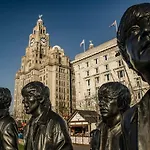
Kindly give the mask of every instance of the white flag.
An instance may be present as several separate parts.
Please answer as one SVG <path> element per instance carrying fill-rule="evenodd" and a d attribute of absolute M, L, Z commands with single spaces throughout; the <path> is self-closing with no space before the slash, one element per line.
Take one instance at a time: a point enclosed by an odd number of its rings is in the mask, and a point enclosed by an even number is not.
<path fill-rule="evenodd" d="M 117 25 L 117 21 L 115 20 L 109 27 L 115 26 L 116 30 L 116 33 L 118 29 Z"/>
<path fill-rule="evenodd" d="M 85 45 L 85 41 L 84 38 L 80 44 L 80 48 L 84 43 Z"/>
<path fill-rule="evenodd" d="M 108 27 L 116 26 L 117 24 L 116 20 Z"/>

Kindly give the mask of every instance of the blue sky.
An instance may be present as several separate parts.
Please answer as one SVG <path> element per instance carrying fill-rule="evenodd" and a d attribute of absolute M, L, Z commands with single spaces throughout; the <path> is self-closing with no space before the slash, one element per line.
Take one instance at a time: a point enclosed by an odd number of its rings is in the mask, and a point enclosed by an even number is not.
<path fill-rule="evenodd" d="M 79 45 L 84 38 L 86 42 L 86 48 L 88 48 L 89 40 L 92 40 L 94 45 L 96 46 L 115 37 L 116 35 L 114 27 L 108 28 L 113 22 L 116 18 L 118 25 L 120 20 L 120 19 L 126 9 L 130 6 L 139 3 L 148 2 L 150 1 L 134 0 L 39 0 L 23 0 L 25 1 L 17 0 L 0 0 L 0 86 L 9 88 L 13 96 L 14 90 L 14 79 L 16 71 L 20 68 L 21 62 L 21 58 L 25 53 L 25 48 L 27 47 L 29 34 L 31 34 L 32 30 L 36 23 L 38 18 L 38 14 L 43 14 L 44 23 L 50 36 L 50 42 L 51 46 L 58 45 L 64 49 L 66 55 L 68 55 L 73 61 L 75 55 L 84 51 Z"/>

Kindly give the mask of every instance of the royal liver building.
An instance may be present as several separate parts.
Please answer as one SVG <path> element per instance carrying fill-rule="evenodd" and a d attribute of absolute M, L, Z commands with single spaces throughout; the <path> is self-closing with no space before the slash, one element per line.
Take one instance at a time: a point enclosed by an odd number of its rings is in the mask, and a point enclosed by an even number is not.
<path fill-rule="evenodd" d="M 50 44 L 50 37 L 46 30 L 46 28 L 43 23 L 43 21 L 40 15 L 37 23 L 29 37 L 29 42 L 25 52 L 25 54 L 22 58 L 21 63 L 21 68 L 17 71 L 15 79 L 14 103 L 14 116 L 18 119 L 26 119 L 26 115 L 25 115 L 22 102 L 21 91 L 22 87 L 26 85 L 28 83 L 32 81 L 40 81 L 42 82 L 50 88 L 50 98 L 52 105 L 52 109 L 56 111 L 65 117 L 68 117 L 71 112 L 75 107 L 75 99 L 74 78 L 74 74 L 72 66 L 71 66 L 69 58 L 64 54 L 64 50 L 59 46 L 56 46 L 58 45 L 52 47 Z"/>

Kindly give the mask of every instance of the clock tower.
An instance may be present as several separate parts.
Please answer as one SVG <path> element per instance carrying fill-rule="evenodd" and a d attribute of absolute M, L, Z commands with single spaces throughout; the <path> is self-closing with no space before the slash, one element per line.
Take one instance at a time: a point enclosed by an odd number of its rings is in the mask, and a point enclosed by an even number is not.
<path fill-rule="evenodd" d="M 40 81 L 42 82 L 49 87 L 50 91 L 50 98 L 53 110 L 59 113 L 63 116 L 68 116 L 71 112 L 74 107 L 75 109 L 75 98 L 74 94 L 75 90 L 74 89 L 75 87 L 72 88 L 71 84 L 74 80 L 74 75 L 72 66 L 70 62 L 70 59 L 65 55 L 64 51 L 60 46 L 56 45 L 52 47 L 49 42 L 50 41 L 50 37 L 46 30 L 46 28 L 42 19 L 42 15 L 39 15 L 36 25 L 33 29 L 32 34 L 29 35 L 29 40 L 28 45 L 25 52 L 25 56 L 22 57 L 21 63 L 21 67 L 16 74 L 15 82 L 14 101 L 14 116 L 20 120 L 25 119 L 26 117 L 22 103 L 21 89 L 28 83 L 32 81 Z"/>
<path fill-rule="evenodd" d="M 39 63 L 41 63 L 43 58 L 46 56 L 47 56 L 49 48 L 50 48 L 49 42 L 50 38 L 49 40 L 49 35 L 46 31 L 46 27 L 45 27 L 42 19 L 41 18 L 42 16 L 40 15 L 36 25 L 33 29 L 33 31 L 31 35 L 30 33 L 28 47 L 26 49 L 26 55 L 29 59 L 30 57 L 29 64 L 27 65 L 32 65 L 34 66 Z M 25 68 L 28 69 L 28 68 L 29 67 Z"/>
<path fill-rule="evenodd" d="M 40 14 L 38 21 L 37 20 L 37 25 L 33 28 L 33 32 L 34 33 L 30 34 L 29 39 L 29 47 L 31 47 L 35 48 L 38 44 L 43 48 L 46 48 L 44 47 L 49 46 L 49 35 L 50 34 L 46 33 L 46 28 L 43 23 L 43 19 L 42 21 L 41 16 Z"/>

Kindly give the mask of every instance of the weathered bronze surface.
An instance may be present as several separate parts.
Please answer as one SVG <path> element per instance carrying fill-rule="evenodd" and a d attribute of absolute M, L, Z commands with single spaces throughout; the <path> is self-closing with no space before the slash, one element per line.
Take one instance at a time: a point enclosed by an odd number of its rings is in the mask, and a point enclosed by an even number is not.
<path fill-rule="evenodd" d="M 25 145 L 25 150 L 71 150 L 73 149 L 70 137 L 69 136 L 65 121 L 56 113 L 51 110 L 51 106 L 49 98 L 50 93 L 49 92 L 49 88 L 42 83 L 37 81 L 36 81 L 28 83 L 22 90 L 23 101 L 23 103 L 27 114 L 31 114 L 32 116 L 27 125 L 25 129 L 24 135 Z"/>
<path fill-rule="evenodd" d="M 120 23 L 117 34 L 117 38 L 118 42 L 119 50 L 124 59 L 128 65 L 128 66 L 134 70 L 141 76 L 143 80 L 150 84 L 150 3 L 143 3 L 141 4 L 135 5 L 128 8 L 122 17 Z M 122 124 L 122 129 L 124 134 L 126 145 L 128 150 L 149 150 L 150 148 L 150 91 L 148 91 L 143 97 L 138 104 L 131 108 L 124 114 L 124 118 Z"/>
<path fill-rule="evenodd" d="M 121 130 L 121 124 L 122 114 L 130 107 L 131 97 L 130 93 L 127 87 L 122 84 L 118 82 L 108 82 L 110 83 L 106 83 L 101 86 L 98 91 L 98 97 L 100 109 L 101 117 L 102 117 L 102 121 L 99 125 L 96 130 L 92 131 L 91 145 L 91 150 L 124 150 L 125 146 L 123 140 L 123 138 Z"/>
<path fill-rule="evenodd" d="M 10 89 L 4 88 L 1 87 L 0 90 L 0 150 L 18 150 L 18 135 L 17 126 L 14 120 L 10 115 L 9 113 L 9 109 L 12 99 L 11 94 L 9 90 Z"/>

